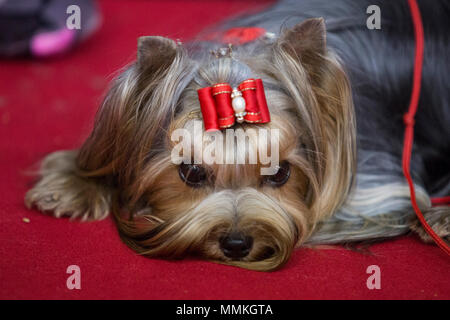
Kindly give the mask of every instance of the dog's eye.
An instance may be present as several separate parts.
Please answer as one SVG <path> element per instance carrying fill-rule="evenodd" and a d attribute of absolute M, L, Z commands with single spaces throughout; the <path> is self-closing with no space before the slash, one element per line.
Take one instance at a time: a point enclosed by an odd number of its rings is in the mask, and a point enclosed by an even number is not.
<path fill-rule="evenodd" d="M 206 170 L 202 166 L 190 164 L 186 164 L 182 163 L 179 167 L 179 174 L 181 179 L 188 185 L 192 187 L 200 187 L 203 185 L 207 178 L 207 174 Z"/>
<path fill-rule="evenodd" d="M 289 162 L 285 161 L 284 161 L 278 166 L 278 170 L 274 175 L 266 176 L 265 181 L 265 183 L 270 185 L 274 187 L 279 187 L 285 184 L 288 180 L 290 176 L 290 167 Z"/>

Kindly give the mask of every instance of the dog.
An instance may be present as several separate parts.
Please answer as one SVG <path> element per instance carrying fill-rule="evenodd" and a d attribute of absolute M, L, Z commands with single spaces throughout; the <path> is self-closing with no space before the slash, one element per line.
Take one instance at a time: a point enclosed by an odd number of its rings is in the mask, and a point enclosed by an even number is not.
<path fill-rule="evenodd" d="M 407 110 L 411 93 L 414 62 L 414 31 L 407 1 L 368 0 L 303 0 L 278 2 L 262 12 L 229 21 L 216 30 L 215 36 L 185 44 L 157 35 L 138 38 L 137 59 L 114 80 L 98 112 L 92 132 L 80 149 L 54 152 L 42 160 L 37 183 L 25 196 L 26 205 L 60 217 L 67 216 L 84 220 L 99 220 L 112 214 L 122 240 L 139 254 L 168 259 L 177 259 L 190 256 L 254 270 L 267 271 L 278 269 L 286 263 L 296 247 L 324 244 L 354 243 L 390 238 L 414 231 L 426 242 L 431 240 L 415 217 L 401 163 L 404 130 L 403 115 Z M 419 5 L 424 25 L 426 46 L 420 102 L 415 125 L 415 138 L 411 167 L 418 203 L 428 222 L 441 237 L 448 240 L 450 233 L 450 207 L 431 207 L 430 197 L 450 195 L 450 92 L 447 86 L 450 79 L 450 67 L 446 60 L 450 53 L 450 6 L 447 1 L 421 1 Z M 171 137 L 178 128 L 193 134 L 194 123 L 200 121 L 202 134 L 206 134 L 206 114 L 199 98 L 202 89 L 225 85 L 229 88 L 238 88 L 248 80 L 261 79 L 271 121 L 243 122 L 239 115 L 229 128 L 248 134 L 256 130 L 277 131 L 279 161 L 271 175 L 261 175 L 261 169 L 268 167 L 259 160 L 254 163 L 205 163 L 186 160 L 174 164 L 172 157 L 176 144 Z M 234 27 L 247 27 L 267 31 L 256 39 L 231 46 L 224 45 L 219 35 Z M 380 7 L 381 29 L 369 29 L 367 9 L 371 4 Z M 249 151 L 238 147 L 233 139 L 225 147 L 225 153 L 249 156 Z M 255 144 L 255 139 L 248 139 L 246 143 L 255 150 L 269 153 L 270 143 Z M 205 143 L 195 139 L 191 143 L 192 150 Z M 226 136 L 222 125 L 214 136 Z M 246 93 L 238 90 L 233 92 L 233 107 L 235 97 Z"/>

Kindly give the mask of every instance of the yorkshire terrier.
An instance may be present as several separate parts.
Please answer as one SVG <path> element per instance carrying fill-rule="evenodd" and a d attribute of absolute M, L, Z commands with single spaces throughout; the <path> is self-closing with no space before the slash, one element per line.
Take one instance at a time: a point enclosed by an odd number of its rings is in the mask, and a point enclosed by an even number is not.
<path fill-rule="evenodd" d="M 425 241 L 431 241 L 416 219 L 410 203 L 410 192 L 402 172 L 401 159 L 404 129 L 403 116 L 407 109 L 411 92 L 414 54 L 414 31 L 407 1 L 375 0 L 348 1 L 303 0 L 278 2 L 263 12 L 230 21 L 211 36 L 186 45 L 157 35 L 138 38 L 137 59 L 114 80 L 98 112 L 93 130 L 79 150 L 59 151 L 49 155 L 42 161 L 37 184 L 26 194 L 26 204 L 58 217 L 67 216 L 84 220 L 104 219 L 111 212 L 123 242 L 139 253 L 150 257 L 177 258 L 192 255 L 208 260 L 255 270 L 272 270 L 282 267 L 297 246 L 368 241 L 399 236 L 413 229 Z M 424 24 L 426 44 L 420 104 L 416 118 L 412 170 L 418 203 L 428 222 L 441 237 L 448 240 L 450 233 L 450 207 L 432 207 L 430 197 L 450 195 L 450 92 L 448 88 L 450 69 L 445 57 L 450 56 L 449 1 L 423 1 L 419 3 Z M 249 160 L 251 151 L 258 151 L 257 161 L 205 163 L 195 151 L 208 141 L 225 139 L 230 129 L 237 134 L 224 145 L 223 154 Z M 174 149 L 180 147 L 173 138 L 175 131 L 181 129 L 193 134 L 200 123 L 201 139 L 181 138 L 192 152 L 184 150 L 182 161 L 173 161 Z M 381 15 L 381 29 L 368 29 L 366 8 L 377 4 Z M 261 161 L 261 153 L 279 159 L 268 175 L 262 173 L 272 165 Z M 259 143 L 251 134 L 262 132 L 271 139 L 275 131 L 277 139 Z M 230 47 L 222 39 L 230 39 L 229 28 L 248 36 L 234 38 Z M 245 143 L 238 146 L 237 131 L 245 136 Z"/>

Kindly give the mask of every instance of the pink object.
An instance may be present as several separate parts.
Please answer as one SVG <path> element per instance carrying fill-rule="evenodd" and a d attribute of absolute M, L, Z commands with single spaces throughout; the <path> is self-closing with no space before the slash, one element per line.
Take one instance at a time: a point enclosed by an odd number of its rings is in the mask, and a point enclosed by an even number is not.
<path fill-rule="evenodd" d="M 31 45 L 30 49 L 33 55 L 39 57 L 47 57 L 52 55 L 59 54 L 67 50 L 73 43 L 75 39 L 75 31 L 67 29 L 62 29 L 57 31 L 47 32 L 41 33 L 36 35 L 32 38 Z"/>

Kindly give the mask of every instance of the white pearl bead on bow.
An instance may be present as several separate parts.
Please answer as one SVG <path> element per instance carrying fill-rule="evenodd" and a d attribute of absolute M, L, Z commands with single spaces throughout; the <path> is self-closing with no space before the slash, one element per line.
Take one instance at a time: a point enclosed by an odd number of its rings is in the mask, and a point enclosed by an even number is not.
<path fill-rule="evenodd" d="M 238 89 L 234 88 L 232 94 L 231 93 L 232 102 L 232 106 L 235 113 L 236 119 L 238 123 L 242 123 L 245 119 L 243 118 L 246 114 L 245 109 L 246 105 L 245 100 L 242 96 L 242 94 Z"/>

